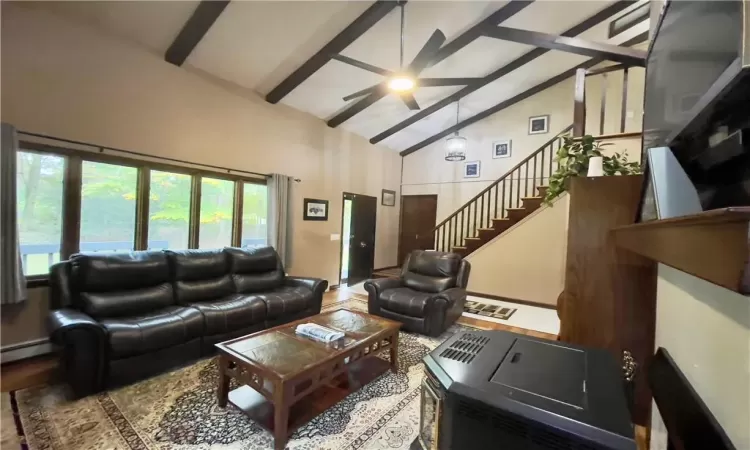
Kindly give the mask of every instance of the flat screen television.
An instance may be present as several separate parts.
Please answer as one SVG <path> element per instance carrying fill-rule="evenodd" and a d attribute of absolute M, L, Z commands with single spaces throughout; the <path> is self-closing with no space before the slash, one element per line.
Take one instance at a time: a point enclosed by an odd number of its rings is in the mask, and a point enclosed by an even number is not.
<path fill-rule="evenodd" d="M 694 1 L 673 0 L 666 3 L 650 46 L 646 68 L 643 133 L 643 151 L 656 147 L 670 147 L 675 156 L 698 192 L 703 209 L 750 205 L 750 103 L 750 39 L 749 0 L 719 1 L 710 0 Z"/>

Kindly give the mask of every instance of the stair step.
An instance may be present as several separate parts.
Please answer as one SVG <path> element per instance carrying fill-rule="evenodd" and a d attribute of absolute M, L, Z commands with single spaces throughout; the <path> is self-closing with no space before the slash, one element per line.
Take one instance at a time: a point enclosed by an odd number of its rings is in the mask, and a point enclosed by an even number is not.
<path fill-rule="evenodd" d="M 475 250 L 483 245 L 486 241 L 478 237 L 466 237 L 468 238 L 464 238 L 464 247 L 471 251 Z"/>
<path fill-rule="evenodd" d="M 509 208 L 506 209 L 509 219 L 515 222 L 519 221 L 531 213 L 532 211 L 526 208 Z"/>
<path fill-rule="evenodd" d="M 502 229 L 493 227 L 494 228 L 482 228 L 478 229 L 478 234 L 481 239 L 488 241 L 492 239 L 496 236 L 500 234 L 505 228 Z M 497 219 L 493 219 L 493 226 L 494 224 L 494 220 L 499 220 Z M 506 219 L 498 219 L 500 220 L 504 220 Z"/>
<path fill-rule="evenodd" d="M 531 211 L 538 209 L 542 204 L 543 200 L 543 197 L 524 197 L 522 198 L 523 206 L 525 209 L 529 209 Z"/>
<path fill-rule="evenodd" d="M 498 218 L 492 219 L 493 225 L 493 229 L 497 230 L 498 234 L 501 233 L 511 227 L 514 223 L 516 222 L 508 218 Z"/>
<path fill-rule="evenodd" d="M 452 252 L 460 254 L 463 257 L 467 256 L 470 252 L 467 247 L 453 247 L 452 250 Z"/>
<path fill-rule="evenodd" d="M 544 198 L 545 197 L 549 187 L 547 186 L 539 186 L 536 188 L 540 197 Z"/>

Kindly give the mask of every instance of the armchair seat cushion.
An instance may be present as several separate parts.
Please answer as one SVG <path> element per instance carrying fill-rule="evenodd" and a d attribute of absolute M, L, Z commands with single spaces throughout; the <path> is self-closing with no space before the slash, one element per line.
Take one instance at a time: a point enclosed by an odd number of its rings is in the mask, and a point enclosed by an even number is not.
<path fill-rule="evenodd" d="M 245 328 L 263 322 L 266 317 L 266 304 L 257 296 L 251 296 L 239 294 L 234 294 L 217 301 L 193 303 L 190 306 L 197 309 L 203 314 L 205 325 L 205 335 L 213 335 L 226 333 Z"/>
<path fill-rule="evenodd" d="M 313 305 L 313 291 L 309 288 L 301 286 L 283 286 L 255 296 L 265 302 L 267 311 L 267 319 L 274 319 L 282 316 L 288 316 L 303 311 Z"/>
<path fill-rule="evenodd" d="M 109 352 L 111 359 L 118 359 L 141 354 L 181 344 L 202 336 L 204 327 L 202 313 L 196 309 L 178 306 L 170 306 L 146 313 L 127 317 L 106 319 L 101 320 L 101 324 L 107 332 Z"/>
<path fill-rule="evenodd" d="M 384 290 L 379 297 L 379 301 L 382 308 L 404 315 L 414 317 L 424 317 L 428 302 L 435 294 L 416 291 L 407 287 L 400 287 Z"/>

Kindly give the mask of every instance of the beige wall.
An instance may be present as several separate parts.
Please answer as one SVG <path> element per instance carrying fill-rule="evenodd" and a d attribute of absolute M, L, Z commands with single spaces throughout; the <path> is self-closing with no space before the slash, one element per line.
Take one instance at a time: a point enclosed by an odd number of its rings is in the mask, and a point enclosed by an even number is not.
<path fill-rule="evenodd" d="M 543 207 L 513 227 L 467 257 L 472 266 L 468 290 L 474 292 L 553 305 L 564 286 L 565 261 L 567 245 L 567 224 L 569 201 L 568 194 L 564 194 L 554 202 L 553 207 Z"/>
<path fill-rule="evenodd" d="M 23 130 L 196 162 L 266 173 L 282 173 L 303 179 L 292 190 L 292 261 L 289 269 L 292 274 L 325 278 L 334 284 L 338 282 L 340 241 L 330 241 L 331 233 L 339 233 L 343 191 L 380 197 L 381 189 L 399 190 L 401 159 L 396 152 L 368 144 L 366 139 L 339 129 L 331 129 L 321 120 L 281 105 L 269 105 L 254 93 L 211 82 L 206 77 L 166 63 L 159 57 L 132 45 L 41 11 L 2 2 L 2 119 Z M 396 265 L 399 207 L 382 207 L 378 200 L 375 267 Z M 325 222 L 306 222 L 301 220 L 302 201 L 306 197 L 330 200 L 329 220 Z M 3 313 L 3 328 L 8 326 Z"/>
<path fill-rule="evenodd" d="M 687 378 L 738 449 L 750 449 L 750 302 L 748 298 L 669 267 L 660 264 L 657 289 L 656 346 L 666 348 Z M 653 408 L 651 449 L 666 449 L 666 433 L 657 410 Z"/>

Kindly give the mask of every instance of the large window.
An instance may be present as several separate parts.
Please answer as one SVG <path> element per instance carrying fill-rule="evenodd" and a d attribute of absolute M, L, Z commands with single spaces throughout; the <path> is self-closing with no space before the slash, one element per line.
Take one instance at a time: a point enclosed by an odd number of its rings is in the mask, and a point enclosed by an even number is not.
<path fill-rule="evenodd" d="M 233 245 L 256 247 L 266 245 L 267 187 L 248 177 L 198 170 L 181 165 L 140 160 L 131 158 L 22 141 L 17 157 L 17 203 L 21 253 L 25 276 L 39 275 L 32 283 L 42 283 L 50 265 L 68 257 L 72 251 L 91 252 L 201 248 L 220 248 Z"/>
<path fill-rule="evenodd" d="M 134 250 L 136 213 L 137 168 L 89 161 L 84 161 L 82 168 L 80 249 L 82 252 L 101 251 L 113 251 Z"/>
<path fill-rule="evenodd" d="M 50 265 L 60 260 L 60 252 L 62 229 L 63 191 L 63 179 L 65 168 L 65 158 L 54 155 L 22 151 L 17 153 L 17 202 L 20 237 L 20 248 L 25 276 L 46 274 Z"/>
<path fill-rule="evenodd" d="M 243 198 L 242 231 L 241 246 L 252 248 L 265 246 L 267 242 L 267 186 L 250 183 L 244 183 L 243 190 Z"/>
<path fill-rule="evenodd" d="M 201 178 L 201 186 L 199 248 L 220 248 L 231 245 L 234 192 L 234 183 L 230 181 L 211 178 Z"/>
<path fill-rule="evenodd" d="M 191 179 L 189 175 L 152 170 L 150 174 L 148 243 L 148 249 L 183 249 L 188 248 L 190 211 Z"/>

